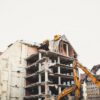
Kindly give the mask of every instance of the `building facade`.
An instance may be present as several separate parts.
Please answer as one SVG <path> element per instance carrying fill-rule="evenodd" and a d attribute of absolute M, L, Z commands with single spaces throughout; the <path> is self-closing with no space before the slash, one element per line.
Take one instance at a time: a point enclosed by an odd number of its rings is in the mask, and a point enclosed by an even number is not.
<path fill-rule="evenodd" d="M 4 51 L 0 57 L 0 100 L 23 100 L 23 98 L 25 94 L 24 88 L 25 86 L 25 80 L 24 78 L 26 73 L 25 71 L 25 67 L 27 64 L 26 60 L 24 59 L 27 57 L 32 54 L 36 53 L 37 50 L 35 45 L 32 45 L 22 41 L 16 41 L 16 42 L 8 46 L 8 48 Z"/>
<path fill-rule="evenodd" d="M 100 100 L 100 88 L 99 88 L 93 83 L 89 77 L 84 74 L 81 74 L 81 81 L 83 88 L 83 94 L 84 100 Z M 95 76 L 93 77 L 97 77 L 95 78 L 100 81 L 100 65 L 96 65 L 92 67 L 94 68 L 91 69 L 91 73 Z"/>
<path fill-rule="evenodd" d="M 94 83 L 90 81 L 92 80 L 88 80 L 86 84 L 87 84 L 87 100 L 100 100 L 100 88 L 99 88 L 94 84 L 92 84 Z M 96 77 L 98 78 L 96 79 L 100 80 L 100 75 Z"/>

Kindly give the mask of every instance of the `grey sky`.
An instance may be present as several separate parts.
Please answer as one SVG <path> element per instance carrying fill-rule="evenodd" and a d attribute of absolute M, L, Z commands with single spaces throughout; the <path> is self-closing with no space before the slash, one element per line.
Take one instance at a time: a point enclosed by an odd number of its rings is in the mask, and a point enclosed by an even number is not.
<path fill-rule="evenodd" d="M 12 42 L 21 39 L 27 40 L 35 42 L 35 41 L 39 42 L 45 39 L 52 39 L 54 34 L 65 34 L 76 50 L 79 56 L 79 58 L 80 62 L 87 66 L 92 66 L 100 63 L 100 44 L 99 46 L 100 40 L 100 0 L 0 0 L 0 50 L 4 50 L 7 45 Z"/>

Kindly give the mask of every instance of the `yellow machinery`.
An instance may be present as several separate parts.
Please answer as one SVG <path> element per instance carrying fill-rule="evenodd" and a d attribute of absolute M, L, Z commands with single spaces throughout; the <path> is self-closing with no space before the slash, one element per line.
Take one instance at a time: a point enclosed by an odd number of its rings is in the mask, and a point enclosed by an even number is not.
<path fill-rule="evenodd" d="M 75 90 L 75 89 L 78 87 L 74 86 L 67 89 L 66 87 L 57 97 L 57 100 L 59 100 L 63 97 Z"/>
<path fill-rule="evenodd" d="M 61 36 L 59 35 L 55 35 L 54 37 L 54 41 L 55 41 L 59 40 Z"/>
<path fill-rule="evenodd" d="M 83 64 L 81 64 L 76 60 L 74 60 L 73 65 L 73 70 L 74 76 L 75 86 L 73 86 L 67 89 L 65 89 L 57 96 L 57 100 L 59 100 L 63 97 L 74 91 L 75 91 L 75 98 L 76 96 L 75 100 L 79 100 L 80 96 L 80 87 L 81 85 L 77 75 L 77 68 L 79 68 L 85 72 L 85 73 L 97 87 L 100 88 L 100 81 L 97 80 L 86 68 L 81 65 Z"/>

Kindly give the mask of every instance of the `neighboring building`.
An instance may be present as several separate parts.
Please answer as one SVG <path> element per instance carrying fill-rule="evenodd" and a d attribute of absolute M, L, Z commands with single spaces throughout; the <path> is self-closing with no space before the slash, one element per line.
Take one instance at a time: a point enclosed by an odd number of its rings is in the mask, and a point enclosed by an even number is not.
<path fill-rule="evenodd" d="M 99 88 L 94 84 L 93 83 L 91 80 L 92 79 L 87 78 L 87 99 L 90 100 L 100 100 L 100 88 Z M 91 71 L 94 75 L 96 78 L 96 79 L 100 81 L 100 65 L 96 65 L 92 67 L 94 68 L 91 69 Z"/>
<path fill-rule="evenodd" d="M 38 50 L 36 54 L 33 54 L 26 59 L 27 60 L 26 75 L 25 80 L 26 78 L 25 95 L 24 100 L 50 100 L 54 98 L 64 89 L 73 85 L 74 84 L 73 73 L 73 69 L 72 64 L 75 57 L 77 60 L 77 55 L 75 51 L 69 42 L 64 35 L 62 36 L 61 36 L 59 40 L 53 41 L 55 40 L 49 41 L 49 49 L 46 44 L 42 45 L 40 49 L 41 50 Z M 75 97 L 69 96 L 69 98 L 74 98 Z M 67 97 L 64 98 L 62 100 L 66 100 Z M 77 70 L 77 75 L 79 75 L 78 71 Z M 45 49 L 47 50 L 42 50 Z M 47 40 L 46 42 L 48 42 Z M 73 99 L 69 99 L 71 100 Z"/>
<path fill-rule="evenodd" d="M 83 94 L 84 100 L 100 100 L 100 88 L 99 88 L 93 83 L 89 77 L 84 74 L 79 75 L 81 76 L 81 83 L 84 83 L 82 84 L 83 88 Z M 95 65 L 97 66 L 93 66 L 92 70 L 91 68 L 91 72 L 96 78 L 96 79 L 100 81 L 100 65 Z"/>
<path fill-rule="evenodd" d="M 87 85 L 85 81 L 84 81 L 82 85 L 83 89 L 83 97 L 84 99 L 82 100 L 87 100 Z"/>
<path fill-rule="evenodd" d="M 81 94 L 82 94 L 83 100 L 87 100 L 87 89 L 86 85 L 87 86 L 85 81 L 86 77 L 86 74 L 80 74 L 80 79 L 82 86 L 81 84 L 82 90 L 83 90 Z"/>
<path fill-rule="evenodd" d="M 88 79 L 86 83 L 87 85 L 87 100 L 100 100 L 100 88 L 99 88 L 94 84 L 92 83 L 94 82 L 90 82 L 92 81 Z M 96 79 L 100 81 L 100 75 L 95 77 L 98 78 Z"/>
<path fill-rule="evenodd" d="M 24 88 L 25 86 L 25 78 L 24 80 L 25 75 L 26 71 L 25 73 L 25 68 L 27 64 L 26 60 L 24 59 L 26 58 L 32 54 L 36 53 L 37 51 L 37 46 L 35 45 L 29 44 L 25 42 L 21 41 L 16 41 L 16 42 L 8 46 L 7 50 L 4 51 L 0 57 L 0 100 L 23 100 L 23 98 L 25 94 Z"/>
<path fill-rule="evenodd" d="M 96 75 L 100 75 L 100 64 L 93 66 L 93 68 L 91 70 L 92 73 Z"/>
<path fill-rule="evenodd" d="M 96 73 L 96 75 L 100 75 L 100 71 L 99 69 Z"/>

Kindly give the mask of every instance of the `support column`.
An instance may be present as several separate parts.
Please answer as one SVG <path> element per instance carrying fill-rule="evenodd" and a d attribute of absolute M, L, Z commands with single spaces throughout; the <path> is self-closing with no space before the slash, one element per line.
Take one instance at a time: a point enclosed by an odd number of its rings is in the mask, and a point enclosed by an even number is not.
<path fill-rule="evenodd" d="M 68 58 L 69 56 L 69 51 L 68 44 L 66 44 L 67 56 Z"/>
<path fill-rule="evenodd" d="M 45 62 L 45 100 L 47 100 L 48 90 L 49 92 L 48 81 L 48 60 L 49 60 L 48 58 Z"/>
<path fill-rule="evenodd" d="M 38 86 L 39 95 L 41 95 L 41 85 Z M 38 78 L 39 76 L 39 83 L 41 83 L 41 75 L 40 72 Z M 40 52 L 39 55 L 39 61 L 42 57 L 41 53 Z M 41 71 L 41 63 L 39 63 L 39 71 Z M 40 100 L 41 100 L 41 98 L 37 99 Z"/>
<path fill-rule="evenodd" d="M 59 75 L 58 79 L 58 83 L 60 86 L 61 82 L 61 77 Z M 58 67 L 58 74 L 61 74 L 61 71 L 59 70 L 61 70 L 59 65 Z M 60 57 L 58 57 L 58 64 L 60 64 Z M 59 93 L 61 93 L 61 87 L 58 88 Z"/>

